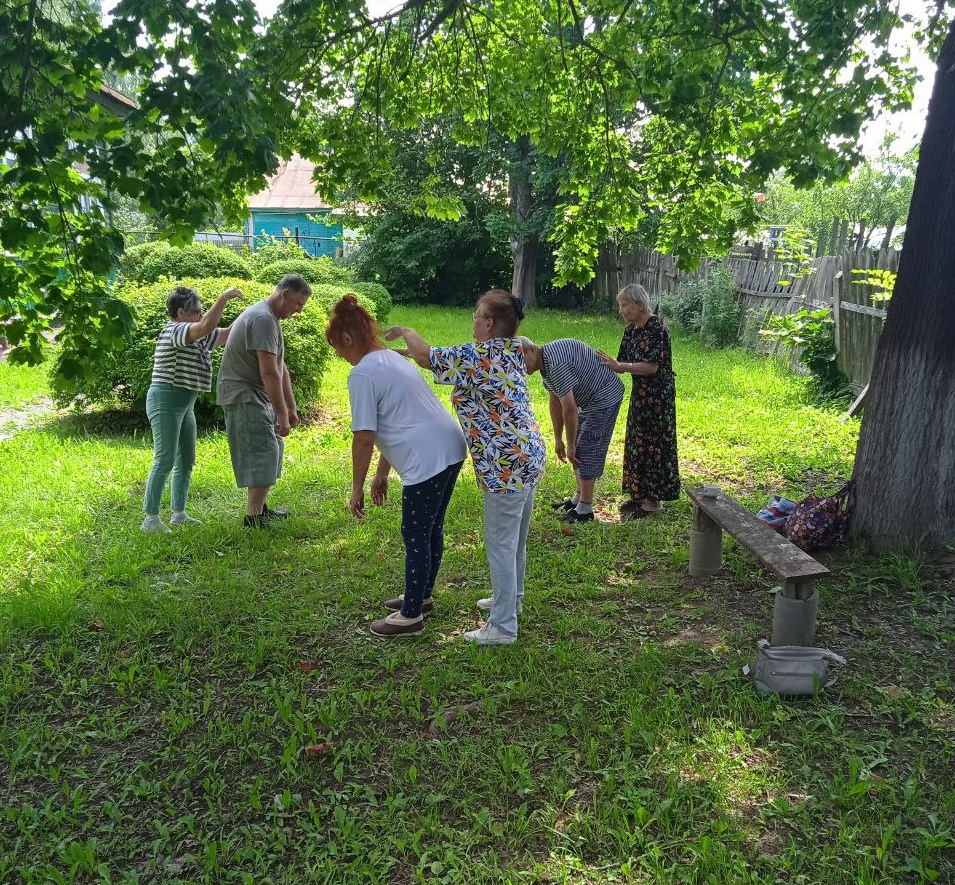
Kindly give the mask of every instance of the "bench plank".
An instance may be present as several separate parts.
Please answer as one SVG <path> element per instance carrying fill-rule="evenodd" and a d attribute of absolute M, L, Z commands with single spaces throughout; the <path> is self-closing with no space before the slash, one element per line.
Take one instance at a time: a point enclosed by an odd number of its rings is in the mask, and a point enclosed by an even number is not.
<path fill-rule="evenodd" d="M 829 570 L 764 523 L 732 498 L 721 492 L 717 497 L 705 497 L 700 489 L 685 488 L 686 493 L 698 508 L 731 535 L 764 565 L 786 581 L 798 582 L 828 575 Z"/>

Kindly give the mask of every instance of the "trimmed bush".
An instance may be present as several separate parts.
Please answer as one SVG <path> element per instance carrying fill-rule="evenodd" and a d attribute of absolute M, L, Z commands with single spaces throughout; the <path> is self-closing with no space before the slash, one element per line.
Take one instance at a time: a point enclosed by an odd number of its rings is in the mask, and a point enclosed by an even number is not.
<path fill-rule="evenodd" d="M 338 285 L 351 283 L 351 277 L 348 271 L 335 264 L 332 260 L 326 257 L 314 259 L 297 259 L 276 261 L 259 267 L 255 270 L 254 278 L 260 282 L 275 286 L 284 275 L 290 273 L 299 273 L 310 285 L 329 284 Z"/>
<path fill-rule="evenodd" d="M 393 301 L 387 289 L 382 284 L 371 282 L 357 282 L 351 284 L 351 291 L 359 295 L 365 296 L 373 301 L 375 305 L 375 316 L 380 326 L 385 327 L 393 305 Z"/>
<path fill-rule="evenodd" d="M 145 283 L 157 282 L 163 278 L 173 280 L 219 278 L 227 277 L 244 280 L 252 280 L 251 268 L 248 262 L 232 250 L 209 243 L 194 243 L 183 247 L 172 247 L 156 250 L 143 261 L 136 276 L 125 276 L 127 280 Z"/>
<path fill-rule="evenodd" d="M 136 316 L 136 325 L 133 339 L 125 349 L 101 354 L 89 367 L 89 378 L 65 381 L 55 372 L 54 395 L 61 405 L 76 403 L 122 408 L 144 413 L 146 394 L 150 385 L 155 344 L 161 330 L 168 320 L 165 301 L 174 283 L 164 281 L 150 284 L 129 283 L 118 288 L 116 295 L 132 307 Z M 323 301 L 311 297 L 302 313 L 282 323 L 286 349 L 285 357 L 299 410 L 305 413 L 317 402 L 322 380 L 331 352 L 324 337 L 327 315 Z M 246 307 L 271 295 L 273 288 L 260 283 L 232 278 L 182 279 L 181 284 L 196 288 L 206 308 L 222 291 L 233 286 L 242 289 L 247 298 L 229 302 L 220 325 L 228 324 Z M 196 412 L 204 420 L 211 418 L 215 411 L 215 382 L 221 357 L 221 347 L 213 351 L 213 391 L 199 396 Z"/>
<path fill-rule="evenodd" d="M 293 240 L 286 240 L 264 234 L 256 237 L 256 246 L 252 256 L 253 265 L 257 269 L 276 262 L 289 260 L 298 261 L 305 261 L 312 258 L 306 249 Z"/>
<path fill-rule="evenodd" d="M 140 280 L 143 265 L 154 254 L 167 251 L 172 248 L 169 243 L 164 240 L 158 240 L 144 243 L 126 249 L 119 261 L 118 270 L 120 279 L 124 281 L 132 280 L 136 281 Z"/>
<path fill-rule="evenodd" d="M 315 301 L 321 305 L 324 312 L 329 316 L 335 303 L 348 293 L 356 294 L 360 305 L 362 306 L 377 319 L 376 304 L 371 298 L 355 291 L 355 284 L 343 285 L 325 285 L 312 286 L 312 297 L 309 301 Z M 378 320 L 380 325 L 382 320 Z"/>

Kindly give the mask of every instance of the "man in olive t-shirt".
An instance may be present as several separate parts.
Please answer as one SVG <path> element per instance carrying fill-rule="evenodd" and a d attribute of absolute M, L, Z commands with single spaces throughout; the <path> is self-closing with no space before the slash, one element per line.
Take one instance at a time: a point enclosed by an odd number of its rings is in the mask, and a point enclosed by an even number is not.
<path fill-rule="evenodd" d="M 280 281 L 270 297 L 245 309 L 233 323 L 223 355 L 217 381 L 217 403 L 223 407 L 231 459 L 237 485 L 247 489 L 247 506 L 244 524 L 250 527 L 263 527 L 273 519 L 288 517 L 287 511 L 272 510 L 266 503 L 269 492 L 281 474 L 285 438 L 299 420 L 289 374 L 284 361 L 284 342 L 280 322 L 301 312 L 311 293 L 308 283 L 298 274 L 287 274 Z"/>

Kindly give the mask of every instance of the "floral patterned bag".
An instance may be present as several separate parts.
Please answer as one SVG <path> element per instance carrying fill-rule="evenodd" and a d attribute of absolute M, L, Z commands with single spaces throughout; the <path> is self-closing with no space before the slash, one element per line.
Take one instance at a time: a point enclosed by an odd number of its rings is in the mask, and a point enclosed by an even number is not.
<path fill-rule="evenodd" d="M 851 490 L 851 482 L 847 482 L 839 491 L 827 497 L 810 495 L 795 506 L 789 516 L 783 530 L 783 535 L 803 550 L 808 552 L 822 548 L 840 540 L 848 529 L 852 511 Z"/>

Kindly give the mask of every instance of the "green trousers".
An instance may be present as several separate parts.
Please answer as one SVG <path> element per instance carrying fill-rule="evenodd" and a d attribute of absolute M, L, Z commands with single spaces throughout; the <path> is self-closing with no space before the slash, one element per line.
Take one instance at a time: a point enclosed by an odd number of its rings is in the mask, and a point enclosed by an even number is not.
<path fill-rule="evenodd" d="M 144 511 L 145 515 L 158 515 L 164 489 L 168 478 L 172 473 L 171 502 L 173 512 L 185 510 L 192 472 L 195 463 L 197 434 L 194 407 L 198 392 L 166 383 L 153 382 L 148 391 L 146 405 L 153 436 L 154 459 L 146 484 Z"/>

